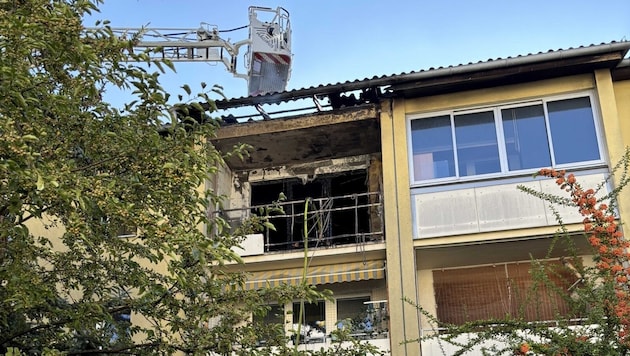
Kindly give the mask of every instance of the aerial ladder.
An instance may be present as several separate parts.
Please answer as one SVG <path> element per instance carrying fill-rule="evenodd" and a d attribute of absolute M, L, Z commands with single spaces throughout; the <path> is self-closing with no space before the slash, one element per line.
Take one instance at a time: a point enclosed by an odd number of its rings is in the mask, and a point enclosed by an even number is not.
<path fill-rule="evenodd" d="M 248 39 L 233 43 L 220 37 L 222 32 L 216 26 L 204 23 L 194 29 L 172 28 L 112 28 L 113 32 L 122 38 L 133 39 L 133 52 L 146 52 L 152 60 L 169 60 L 173 62 L 215 62 L 223 63 L 228 71 L 236 77 L 246 79 L 248 87 L 248 95 L 252 96 L 285 91 L 290 76 L 292 60 L 291 45 L 291 30 L 288 11 L 281 7 L 275 9 L 263 7 L 250 6 L 249 11 L 249 35 Z M 244 56 L 245 73 L 239 72 L 237 60 L 244 47 L 248 48 Z"/>

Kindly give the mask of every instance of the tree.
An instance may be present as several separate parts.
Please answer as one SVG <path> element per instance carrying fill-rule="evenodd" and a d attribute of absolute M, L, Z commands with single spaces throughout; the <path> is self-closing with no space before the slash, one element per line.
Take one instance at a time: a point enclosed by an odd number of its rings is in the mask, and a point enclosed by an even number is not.
<path fill-rule="evenodd" d="M 219 123 L 202 112 L 200 101 L 214 107 L 208 93 L 221 91 L 201 83 L 201 93 L 193 96 L 188 86 L 183 86 L 189 104 L 172 105 L 159 80 L 166 67 L 173 69 L 169 61 L 151 62 L 145 53 L 131 53 L 133 39 L 117 38 L 105 22 L 99 30 L 86 30 L 81 23 L 84 15 L 97 11 L 101 0 L 13 0 L 0 2 L 0 231 L 0 352 L 10 354 L 170 354 L 178 352 L 197 354 L 297 354 L 280 327 L 273 342 L 259 349 L 256 326 L 248 322 L 252 314 L 265 314 L 271 301 L 283 303 L 296 299 L 313 300 L 330 295 L 305 285 L 252 291 L 243 289 L 244 275 L 224 272 L 224 264 L 241 262 L 231 249 L 247 233 L 269 224 L 264 218 L 254 218 L 241 226 L 229 226 L 221 217 L 208 214 L 208 208 L 221 204 L 223 198 L 204 186 L 208 178 L 221 167 L 226 154 L 246 155 L 245 145 L 224 154 L 217 151 L 207 142 Z M 106 87 L 130 91 L 134 99 L 119 110 L 101 99 Z M 337 355 L 372 352 L 373 348 L 353 341 L 349 347 L 337 348 Z"/>
<path fill-rule="evenodd" d="M 250 328 L 237 326 L 253 312 L 262 312 L 264 299 L 297 294 L 291 290 L 244 291 L 230 286 L 238 285 L 243 276 L 225 274 L 220 266 L 238 259 L 230 250 L 244 231 L 231 232 L 224 220 L 207 216 L 207 207 L 220 202 L 220 197 L 203 188 L 206 180 L 222 163 L 223 157 L 206 142 L 217 125 L 211 118 L 202 123 L 191 119 L 185 106 L 179 109 L 180 116 L 168 102 L 169 94 L 159 85 L 159 74 L 168 63 L 149 62 L 144 54 L 130 54 L 131 39 L 119 39 L 105 26 L 101 30 L 85 31 L 81 16 L 97 10 L 98 1 L 80 0 L 0 1 L 0 230 L 0 351 L 15 350 L 31 354 L 60 351 L 70 354 L 109 353 L 158 353 L 214 351 L 223 352 L 252 345 Z M 119 111 L 101 99 L 106 86 L 131 89 L 136 99 Z M 204 92 L 194 99 L 212 103 Z M 130 64 L 127 60 L 144 61 L 147 65 Z M 206 325 L 217 319 L 214 329 Z M 119 237 L 123 231 L 131 236 Z"/>
<path fill-rule="evenodd" d="M 630 241 L 625 238 L 618 222 L 618 204 L 623 190 L 630 182 L 630 148 L 625 154 L 612 171 L 607 180 L 596 187 L 583 187 L 576 176 L 563 170 L 541 169 L 535 175 L 554 179 L 559 188 L 568 195 L 547 194 L 523 186 L 519 187 L 522 191 L 549 202 L 552 206 L 568 206 L 576 209 L 583 217 L 583 230 L 580 238 L 584 238 L 590 247 L 589 254 L 593 256 L 593 264 L 583 263 L 575 243 L 573 235 L 568 232 L 557 209 L 553 209 L 561 229 L 554 238 L 549 254 L 556 248 L 566 245 L 561 265 L 544 262 L 550 257 L 541 260 L 533 259 L 531 273 L 534 283 L 526 293 L 529 303 L 521 307 L 521 311 L 530 307 L 535 308 L 540 292 L 559 297 L 567 305 L 564 311 L 556 310 L 557 319 L 550 323 L 529 322 L 520 315 L 509 316 L 503 319 L 472 321 L 459 326 L 442 323 L 419 306 L 416 307 L 436 325 L 446 330 L 441 333 L 426 336 L 415 341 L 434 339 L 456 346 L 458 356 L 475 349 L 494 355 L 548 355 L 553 356 L 602 355 L 630 355 Z M 615 188 L 608 193 L 598 197 L 602 190 L 614 178 Z M 563 283 L 562 276 L 572 276 Z"/>

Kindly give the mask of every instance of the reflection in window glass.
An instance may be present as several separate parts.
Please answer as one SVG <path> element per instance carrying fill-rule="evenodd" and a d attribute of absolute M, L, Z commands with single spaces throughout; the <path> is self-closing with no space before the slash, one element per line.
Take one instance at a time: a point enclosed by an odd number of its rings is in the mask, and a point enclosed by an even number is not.
<path fill-rule="evenodd" d="M 547 105 L 555 159 L 555 164 L 563 164 L 584 161 L 599 160 L 600 158 L 594 122 L 594 120 L 589 97 L 582 97 L 573 99 L 550 102 Z"/>
<path fill-rule="evenodd" d="M 489 111 L 455 116 L 455 133 L 457 150 L 459 174 L 461 176 L 466 176 L 499 172 L 501 171 L 496 132 L 493 112 Z"/>
<path fill-rule="evenodd" d="M 510 104 L 489 108 L 484 111 L 467 113 L 453 113 L 427 118 L 420 118 L 411 121 L 411 142 L 412 146 L 411 175 L 415 182 L 447 177 L 455 177 L 459 178 L 503 172 L 515 172 L 553 166 L 554 167 L 572 164 L 590 164 L 602 161 L 594 114 L 590 97 L 584 96 L 564 100 L 542 101 L 517 105 Z M 500 130 L 503 136 L 497 136 Z"/>
<path fill-rule="evenodd" d="M 413 157 L 414 177 L 415 181 L 455 176 L 455 167 L 450 116 L 435 117 L 411 121 Z"/>
<path fill-rule="evenodd" d="M 545 123 L 544 113 L 542 105 L 535 105 L 531 106 L 521 107 L 501 110 L 508 165 L 509 171 L 551 166 L 551 161 Z"/>

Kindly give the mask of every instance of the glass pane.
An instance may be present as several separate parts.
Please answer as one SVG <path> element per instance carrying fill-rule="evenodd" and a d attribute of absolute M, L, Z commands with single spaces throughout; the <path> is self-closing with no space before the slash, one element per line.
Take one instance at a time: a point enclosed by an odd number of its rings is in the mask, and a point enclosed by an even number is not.
<path fill-rule="evenodd" d="M 302 317 L 301 338 L 302 342 L 310 342 L 314 340 L 320 340 L 322 343 L 325 339 L 326 334 L 325 323 L 325 303 L 322 301 L 312 303 L 303 303 L 304 307 Z M 300 303 L 293 303 L 293 317 L 294 329 L 297 330 L 297 323 L 299 322 L 300 310 Z"/>
<path fill-rule="evenodd" d="M 442 116 L 415 120 L 411 121 L 412 139 L 413 161 L 413 173 L 415 181 L 455 176 L 455 168 L 450 116 Z"/>
<path fill-rule="evenodd" d="M 284 310 L 283 306 L 279 305 L 271 305 L 269 311 L 263 316 L 259 315 L 255 315 L 253 318 L 254 322 L 266 325 L 277 324 L 284 324 Z"/>
<path fill-rule="evenodd" d="M 455 133 L 458 158 L 459 176 L 467 176 L 499 172 L 501 171 L 495 125 L 493 111 L 459 115 L 455 116 Z"/>
<path fill-rule="evenodd" d="M 600 158 L 593 114 L 589 97 L 580 98 L 550 102 L 547 105 L 555 160 L 556 164 L 561 164 L 595 160 L 599 160 Z"/>
<path fill-rule="evenodd" d="M 501 110 L 504 135 L 506 147 L 509 171 L 524 169 L 546 167 L 551 166 L 551 162 L 543 109 L 542 105 L 531 106 L 507 109 Z"/>
<path fill-rule="evenodd" d="M 354 321 L 362 321 L 366 316 L 367 311 L 367 307 L 365 303 L 370 301 L 370 297 L 360 297 L 362 298 L 342 299 L 337 299 L 337 319 L 340 320 L 350 319 Z"/>
<path fill-rule="evenodd" d="M 304 306 L 302 318 L 302 322 L 304 325 L 308 325 L 312 327 L 323 327 L 325 319 L 325 304 L 322 300 L 318 302 L 310 303 L 304 303 Z M 300 314 L 300 303 L 293 303 L 293 322 L 297 324 Z"/>

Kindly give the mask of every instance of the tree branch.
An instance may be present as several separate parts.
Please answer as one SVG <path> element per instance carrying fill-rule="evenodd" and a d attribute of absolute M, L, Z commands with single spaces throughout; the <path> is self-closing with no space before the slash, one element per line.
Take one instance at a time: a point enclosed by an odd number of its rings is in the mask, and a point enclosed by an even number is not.
<path fill-rule="evenodd" d="M 159 346 L 163 343 L 159 342 L 154 342 L 152 343 L 148 343 L 140 344 L 109 349 L 96 349 L 76 351 L 67 352 L 66 355 L 74 355 L 97 354 L 115 354 L 119 353 L 126 354 L 137 354 L 130 351 L 143 348 L 155 347 Z"/>
<path fill-rule="evenodd" d="M 116 157 L 112 157 L 101 160 L 97 162 L 92 163 L 82 167 L 76 168 L 70 171 L 71 173 L 75 173 L 81 171 L 89 169 L 94 168 L 104 163 L 114 160 L 122 158 L 124 159 L 124 157 L 120 156 Z"/>

